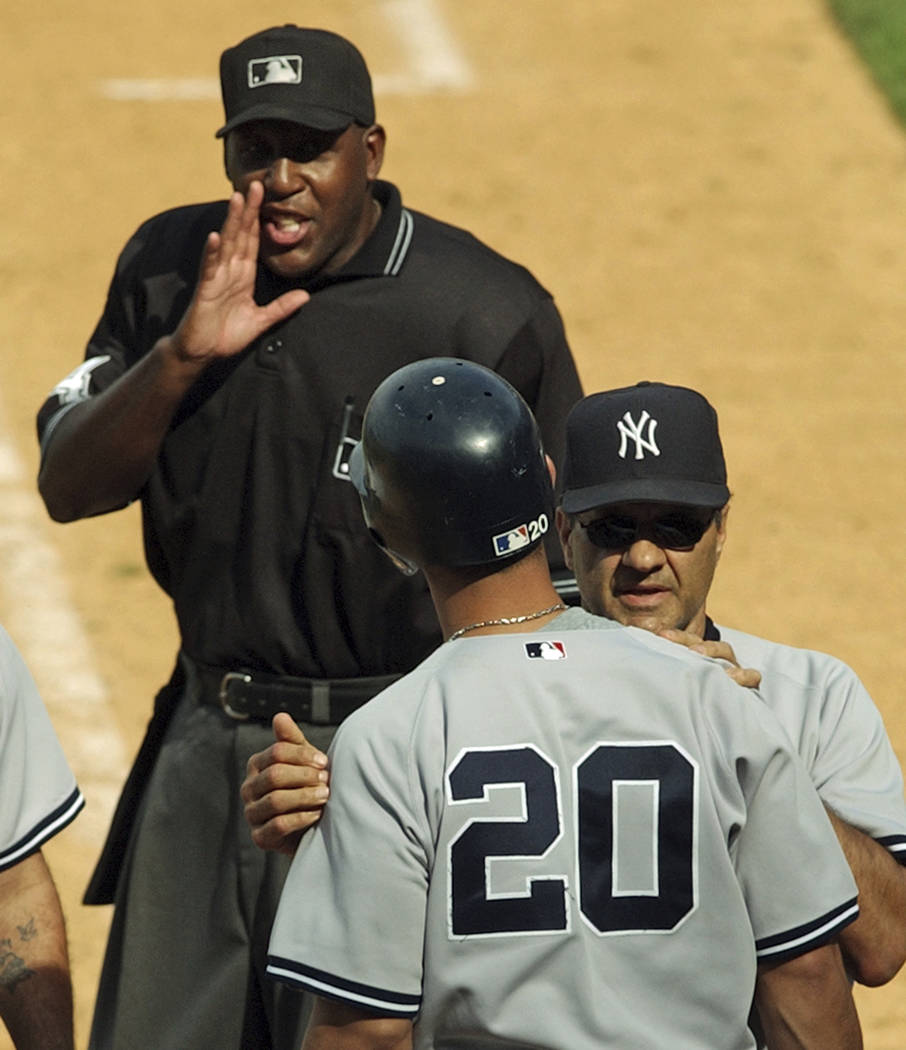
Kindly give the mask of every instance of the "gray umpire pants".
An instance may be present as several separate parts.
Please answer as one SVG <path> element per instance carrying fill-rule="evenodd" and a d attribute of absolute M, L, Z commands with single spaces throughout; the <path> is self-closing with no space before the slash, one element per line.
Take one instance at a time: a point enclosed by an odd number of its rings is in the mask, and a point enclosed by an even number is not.
<path fill-rule="evenodd" d="M 249 756 L 273 742 L 269 724 L 233 722 L 216 707 L 199 705 L 197 685 L 190 674 L 147 786 L 129 844 L 126 860 L 117 888 L 115 907 L 94 1015 L 88 1050 L 299 1050 L 312 999 L 265 976 L 267 940 L 290 859 L 256 848 L 245 821 L 239 791 Z M 332 728 L 302 726 L 313 743 L 326 748 Z"/>

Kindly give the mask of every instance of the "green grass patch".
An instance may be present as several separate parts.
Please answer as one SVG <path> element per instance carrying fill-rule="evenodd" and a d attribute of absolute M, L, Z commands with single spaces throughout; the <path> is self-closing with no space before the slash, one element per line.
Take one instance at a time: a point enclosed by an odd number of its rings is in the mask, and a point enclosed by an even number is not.
<path fill-rule="evenodd" d="M 894 114 L 906 126 L 906 0 L 828 0 L 829 7 L 841 28 L 866 64 L 876 82 L 887 98 Z"/>

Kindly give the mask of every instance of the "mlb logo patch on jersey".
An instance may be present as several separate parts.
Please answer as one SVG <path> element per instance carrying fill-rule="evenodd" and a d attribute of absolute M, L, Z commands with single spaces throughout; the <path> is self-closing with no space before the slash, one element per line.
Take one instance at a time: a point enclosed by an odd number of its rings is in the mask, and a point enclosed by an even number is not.
<path fill-rule="evenodd" d="M 528 545 L 530 541 L 528 526 L 524 524 L 491 538 L 494 546 L 495 556 L 503 556 L 508 555 Z"/>
<path fill-rule="evenodd" d="M 248 87 L 253 88 L 269 84 L 279 83 L 300 84 L 302 77 L 302 59 L 300 55 L 279 55 L 250 60 L 248 64 Z"/>
<path fill-rule="evenodd" d="M 545 640 L 545 641 L 525 643 L 526 656 L 530 659 L 559 660 L 566 658 L 565 646 L 562 642 Z"/>

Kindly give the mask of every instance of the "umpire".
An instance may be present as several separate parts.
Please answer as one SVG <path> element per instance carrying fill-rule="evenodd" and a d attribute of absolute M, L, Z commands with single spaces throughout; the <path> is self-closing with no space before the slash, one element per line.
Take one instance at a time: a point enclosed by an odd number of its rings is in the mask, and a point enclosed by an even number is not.
<path fill-rule="evenodd" d="M 389 565 L 364 528 L 347 464 L 367 401 L 382 378 L 408 362 L 436 354 L 471 359 L 504 375 L 533 407 L 551 454 L 560 459 L 564 416 L 582 391 L 553 299 L 525 269 L 505 259 L 467 233 L 405 207 L 395 186 L 379 179 L 386 132 L 376 121 L 369 73 L 357 48 L 334 33 L 288 25 L 261 31 L 222 53 L 224 166 L 234 191 L 229 200 L 174 208 L 143 223 L 120 254 L 102 316 L 88 343 L 83 362 L 55 388 L 39 411 L 40 491 L 53 520 L 72 521 L 141 501 L 146 558 L 153 576 L 173 602 L 182 642 L 171 681 L 161 692 L 85 901 L 116 904 L 90 1039 L 91 1050 L 253 1050 L 298 1048 L 306 1015 L 304 997 L 263 977 L 267 939 L 288 859 L 253 846 L 241 809 L 239 790 L 248 757 L 270 743 L 272 714 L 288 710 L 313 745 L 324 748 L 344 717 L 426 656 L 441 639 L 423 578 L 404 578 Z"/>

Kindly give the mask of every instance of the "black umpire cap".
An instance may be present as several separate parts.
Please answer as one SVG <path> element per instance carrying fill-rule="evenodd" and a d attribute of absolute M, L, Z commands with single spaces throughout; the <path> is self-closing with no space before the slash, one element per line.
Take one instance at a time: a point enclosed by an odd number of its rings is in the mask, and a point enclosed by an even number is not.
<path fill-rule="evenodd" d="M 326 30 L 306 28 L 288 24 L 258 32 L 223 52 L 220 61 L 221 88 L 226 122 L 215 134 L 220 137 L 239 125 L 255 120 L 283 120 L 322 130 L 342 129 L 353 123 L 370 126 L 375 118 L 371 78 L 363 57 L 356 47 L 342 36 Z"/>

